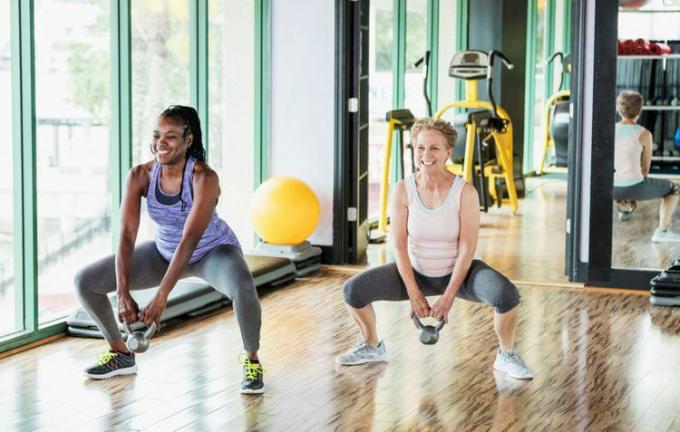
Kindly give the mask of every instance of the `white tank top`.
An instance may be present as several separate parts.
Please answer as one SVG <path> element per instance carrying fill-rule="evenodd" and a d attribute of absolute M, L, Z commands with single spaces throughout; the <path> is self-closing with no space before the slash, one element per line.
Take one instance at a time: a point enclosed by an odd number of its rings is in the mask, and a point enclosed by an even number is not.
<path fill-rule="evenodd" d="M 644 180 L 641 165 L 641 158 L 643 150 L 643 146 L 640 140 L 640 136 L 646 129 L 640 125 L 634 124 L 632 125 L 617 123 L 615 127 L 614 176 L 614 186 L 628 186 L 639 183 Z"/>
<path fill-rule="evenodd" d="M 430 209 L 424 206 L 418 195 L 414 174 L 407 178 L 405 182 L 408 205 L 407 225 L 408 241 L 408 253 L 412 266 L 420 273 L 431 277 L 443 276 L 452 273 L 458 256 L 458 251 L 460 231 L 460 205 L 463 188 L 465 181 L 457 175 L 442 205 L 434 209 Z"/>

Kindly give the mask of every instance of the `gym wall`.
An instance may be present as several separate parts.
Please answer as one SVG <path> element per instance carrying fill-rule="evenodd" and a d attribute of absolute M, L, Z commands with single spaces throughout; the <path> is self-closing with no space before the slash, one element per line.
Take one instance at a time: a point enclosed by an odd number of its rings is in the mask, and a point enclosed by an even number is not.
<path fill-rule="evenodd" d="M 335 93 L 335 4 L 333 0 L 271 0 L 270 141 L 270 176 L 294 176 L 306 182 L 315 192 L 320 202 L 321 213 L 318 227 L 308 240 L 314 244 L 328 246 L 333 244 L 333 217 Z"/>
<path fill-rule="evenodd" d="M 218 117 L 223 125 L 219 128 L 211 128 L 211 132 L 219 133 L 209 151 L 210 163 L 220 176 L 221 182 L 221 198 L 218 205 L 218 212 L 236 232 L 244 249 L 250 249 L 254 242 L 254 232 L 247 209 L 253 194 L 254 174 L 254 102 L 255 90 L 254 67 L 254 7 L 253 2 L 237 0 L 222 0 L 218 11 L 223 17 L 218 21 L 221 25 L 221 37 L 219 41 L 212 40 L 210 62 L 221 62 L 221 67 L 217 68 L 211 63 L 211 70 L 221 70 L 221 76 L 210 76 L 210 87 L 223 90 L 219 92 L 211 92 L 210 124 L 214 125 Z M 213 84 L 212 80 L 221 80 L 221 86 L 217 81 Z"/>

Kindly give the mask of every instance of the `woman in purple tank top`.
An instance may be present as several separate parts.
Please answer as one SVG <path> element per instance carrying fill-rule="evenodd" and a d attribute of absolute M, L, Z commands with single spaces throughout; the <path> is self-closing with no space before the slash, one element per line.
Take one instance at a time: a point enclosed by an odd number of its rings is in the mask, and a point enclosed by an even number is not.
<path fill-rule="evenodd" d="M 137 372 L 135 360 L 122 338 L 106 294 L 116 291 L 118 300 L 118 319 L 128 324 L 139 320 L 148 326 L 154 324 L 158 328 L 171 291 L 179 279 L 196 275 L 232 300 L 246 353 L 240 357 L 244 375 L 241 385 L 241 393 L 263 393 L 263 370 L 258 358 L 261 318 L 261 308 L 251 273 L 245 261 L 235 234 L 215 211 L 220 191 L 218 175 L 206 164 L 199 117 L 195 108 L 173 105 L 159 116 L 150 147 L 155 159 L 133 167 L 129 172 L 121 209 L 121 230 L 117 253 L 89 265 L 76 275 L 75 283 L 80 301 L 103 333 L 111 348 L 95 364 L 84 372 L 90 378 L 101 379 Z M 157 226 L 155 240 L 135 245 L 139 225 L 142 198 L 146 198 L 147 210 Z M 130 289 L 141 289 L 158 287 L 154 298 L 141 310 L 130 294 Z"/>

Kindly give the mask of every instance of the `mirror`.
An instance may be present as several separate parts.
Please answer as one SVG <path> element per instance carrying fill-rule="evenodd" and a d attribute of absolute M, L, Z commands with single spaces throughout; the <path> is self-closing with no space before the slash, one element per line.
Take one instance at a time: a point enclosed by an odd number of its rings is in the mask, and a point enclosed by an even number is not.
<path fill-rule="evenodd" d="M 677 207 L 678 195 L 672 196 L 669 181 L 680 184 L 680 27 L 676 26 L 680 19 L 680 7 L 666 5 L 663 0 L 653 0 L 638 9 L 619 9 L 617 79 L 616 86 L 617 104 L 615 148 L 614 201 L 612 216 L 612 268 L 661 270 L 669 266 L 674 259 L 680 255 L 680 241 L 671 241 L 674 235 L 680 238 L 680 211 Z M 636 122 L 624 118 L 637 109 L 641 112 Z M 621 94 L 628 89 L 640 94 L 639 104 L 630 94 Z M 651 147 L 651 158 L 643 156 L 645 146 Z M 662 232 L 658 227 L 669 225 L 670 231 Z"/>

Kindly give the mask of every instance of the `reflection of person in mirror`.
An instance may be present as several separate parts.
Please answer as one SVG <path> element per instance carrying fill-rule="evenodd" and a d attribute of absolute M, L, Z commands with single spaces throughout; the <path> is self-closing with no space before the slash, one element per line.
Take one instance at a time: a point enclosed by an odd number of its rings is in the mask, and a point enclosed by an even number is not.
<path fill-rule="evenodd" d="M 643 98 L 638 92 L 627 90 L 621 92 L 617 98 L 617 110 L 622 119 L 615 126 L 614 177 L 613 197 L 616 201 L 620 220 L 628 220 L 635 207 L 635 202 L 639 200 L 652 200 L 661 198 L 658 226 L 654 232 L 651 241 L 656 242 L 680 242 L 680 234 L 671 231 L 671 224 L 673 213 L 680 199 L 680 185 L 665 179 L 653 178 L 648 177 L 652 158 L 652 135 L 650 131 L 637 123 L 642 110 Z"/>

